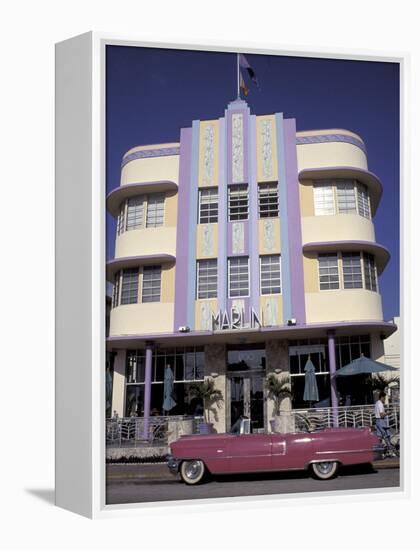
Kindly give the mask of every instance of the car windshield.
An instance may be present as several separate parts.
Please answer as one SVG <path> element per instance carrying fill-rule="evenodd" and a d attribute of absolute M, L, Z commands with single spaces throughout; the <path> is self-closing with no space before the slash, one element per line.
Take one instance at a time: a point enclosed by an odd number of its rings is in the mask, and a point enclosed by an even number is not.
<path fill-rule="evenodd" d="M 236 420 L 236 421 L 232 426 L 230 432 L 230 433 L 235 434 L 239 434 L 242 420 L 242 417 L 241 417 Z"/>

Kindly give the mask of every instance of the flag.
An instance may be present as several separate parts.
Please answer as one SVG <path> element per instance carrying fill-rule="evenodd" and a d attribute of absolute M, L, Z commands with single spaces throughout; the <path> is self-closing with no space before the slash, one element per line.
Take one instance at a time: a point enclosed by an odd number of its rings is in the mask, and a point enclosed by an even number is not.
<path fill-rule="evenodd" d="M 242 91 L 245 97 L 247 97 L 249 93 L 249 89 L 246 84 L 243 78 L 242 74 L 240 74 L 240 88 Z"/>
<path fill-rule="evenodd" d="M 258 81 L 255 72 L 249 63 L 247 59 L 244 54 L 239 54 L 239 63 L 240 67 L 247 70 L 249 76 L 254 83 L 258 86 Z"/>

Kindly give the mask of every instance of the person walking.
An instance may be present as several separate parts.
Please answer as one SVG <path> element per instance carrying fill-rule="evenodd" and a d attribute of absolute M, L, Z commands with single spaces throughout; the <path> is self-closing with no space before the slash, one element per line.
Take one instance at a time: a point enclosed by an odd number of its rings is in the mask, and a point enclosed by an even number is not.
<path fill-rule="evenodd" d="M 379 438 L 383 439 L 389 451 L 392 447 L 391 440 L 389 432 L 389 428 L 387 416 L 384 405 L 386 396 L 385 392 L 381 391 L 375 404 L 375 412 L 376 432 Z"/>

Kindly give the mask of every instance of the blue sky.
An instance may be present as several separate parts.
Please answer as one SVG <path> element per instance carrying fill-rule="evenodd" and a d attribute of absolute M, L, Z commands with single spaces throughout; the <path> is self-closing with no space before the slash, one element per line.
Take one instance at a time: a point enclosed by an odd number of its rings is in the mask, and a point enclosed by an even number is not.
<path fill-rule="evenodd" d="M 248 82 L 250 93 L 246 99 L 254 115 L 282 112 L 286 118 L 296 118 L 297 130 L 332 128 L 344 128 L 359 133 L 367 147 L 369 169 L 381 179 L 384 191 L 381 202 L 375 217 L 376 240 L 390 250 L 391 259 L 379 281 L 386 321 L 399 313 L 399 64 L 373 62 L 258 55 L 250 54 L 248 58 L 258 77 L 259 88 Z M 179 141 L 180 128 L 190 126 L 194 119 L 213 119 L 223 116 L 227 104 L 236 97 L 236 54 L 223 53 L 115 46 L 107 46 L 106 107 L 106 167 L 107 193 L 119 185 L 121 157 L 132 146 L 165 142 Z M 115 221 L 107 214 L 107 258 L 112 258 L 114 251 Z"/>

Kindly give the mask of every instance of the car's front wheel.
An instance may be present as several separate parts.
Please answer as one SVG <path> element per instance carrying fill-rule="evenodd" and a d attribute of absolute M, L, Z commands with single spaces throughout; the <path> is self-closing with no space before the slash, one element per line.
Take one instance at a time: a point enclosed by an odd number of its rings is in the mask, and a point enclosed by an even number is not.
<path fill-rule="evenodd" d="M 206 473 L 206 468 L 204 463 L 200 460 L 191 460 L 187 461 L 183 461 L 181 465 L 180 470 L 181 477 L 184 482 L 189 485 L 193 485 L 197 484 L 202 481 Z"/>
<path fill-rule="evenodd" d="M 323 462 L 315 463 L 311 464 L 311 469 L 314 476 L 319 479 L 323 480 L 327 480 L 332 478 L 336 475 L 338 468 L 338 463 L 334 461 L 329 462 Z"/>

